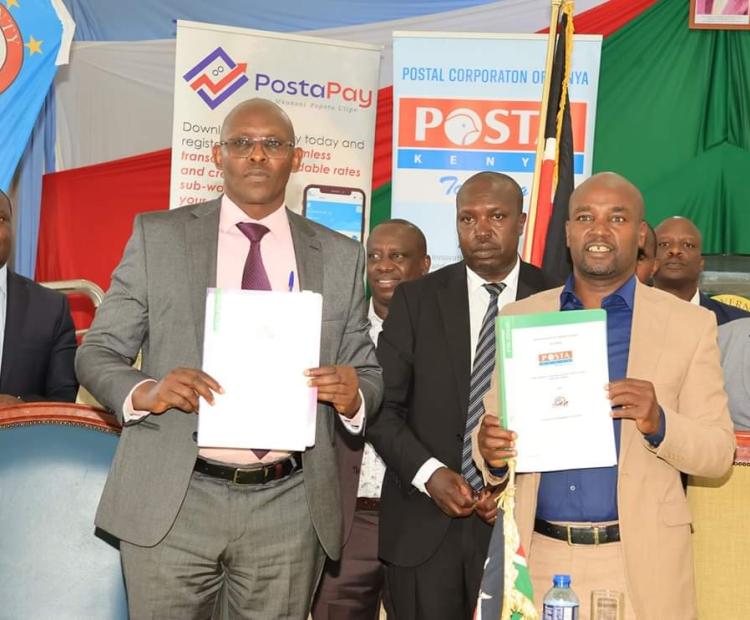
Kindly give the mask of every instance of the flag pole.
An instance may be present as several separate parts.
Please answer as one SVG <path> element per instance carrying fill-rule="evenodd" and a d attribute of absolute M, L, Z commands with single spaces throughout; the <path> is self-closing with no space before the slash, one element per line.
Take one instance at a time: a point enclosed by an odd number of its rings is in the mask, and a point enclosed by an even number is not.
<path fill-rule="evenodd" d="M 549 33 L 547 46 L 543 87 L 539 119 L 535 164 L 526 225 L 526 230 L 522 255 L 523 260 L 529 261 L 531 257 L 537 209 L 538 194 L 545 143 L 545 129 L 551 84 L 552 70 L 561 5 L 567 0 L 552 0 Z"/>

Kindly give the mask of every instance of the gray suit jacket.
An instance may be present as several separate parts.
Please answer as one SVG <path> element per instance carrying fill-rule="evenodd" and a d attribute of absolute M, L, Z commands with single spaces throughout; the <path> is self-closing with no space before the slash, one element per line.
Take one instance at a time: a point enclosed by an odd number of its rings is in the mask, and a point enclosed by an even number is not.
<path fill-rule="evenodd" d="M 220 199 L 198 205 L 138 216 L 121 262 L 113 273 L 111 286 L 75 359 L 79 380 L 103 404 L 122 418 L 122 405 L 134 385 L 147 378 L 159 379 L 175 367 L 201 368 L 206 288 L 215 285 L 220 203 Z M 96 525 L 119 538 L 143 546 L 155 545 L 165 536 L 174 521 L 186 493 L 198 449 L 195 439 L 197 415 L 171 410 L 125 426 L 96 515 Z M 382 393 L 381 374 L 369 336 L 363 285 L 364 253 L 361 245 L 288 211 L 301 288 L 323 294 L 323 320 L 320 365 L 337 364 L 356 367 L 367 413 L 378 411 Z M 341 542 L 340 492 L 337 480 L 334 447 L 334 410 L 329 406 L 319 404 L 315 446 L 304 453 L 304 476 L 310 514 L 320 541 L 329 557 L 338 558 Z M 142 371 L 130 367 L 142 347 Z"/>
<path fill-rule="evenodd" d="M 718 329 L 718 340 L 721 352 L 721 361 L 725 383 L 725 388 L 729 398 L 729 410 L 736 430 L 750 431 L 750 318 L 740 318 L 720 325 Z"/>

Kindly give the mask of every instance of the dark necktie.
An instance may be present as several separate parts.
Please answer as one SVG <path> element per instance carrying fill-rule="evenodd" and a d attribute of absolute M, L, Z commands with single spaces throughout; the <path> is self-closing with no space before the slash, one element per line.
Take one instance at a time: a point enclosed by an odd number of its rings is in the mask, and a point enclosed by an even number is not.
<path fill-rule="evenodd" d="M 262 259 L 260 249 L 260 241 L 269 231 L 268 227 L 255 223 L 238 223 L 237 227 L 250 240 L 250 248 L 245 262 L 242 279 L 242 289 L 253 290 L 271 290 L 271 286 Z"/>
<path fill-rule="evenodd" d="M 462 474 L 475 491 L 481 490 L 483 483 L 481 475 L 472 459 L 472 452 L 471 435 L 484 411 L 483 398 L 490 386 L 491 379 L 495 366 L 495 320 L 497 315 L 498 297 L 505 287 L 504 283 L 497 284 L 490 283 L 482 285 L 490 295 L 490 299 L 487 310 L 483 319 L 477 342 L 471 376 L 468 412 L 464 437 L 462 459 Z"/>
<path fill-rule="evenodd" d="M 242 279 L 242 289 L 249 290 L 271 290 L 271 286 L 262 259 L 260 251 L 261 240 L 269 230 L 267 227 L 256 223 L 238 223 L 237 227 L 250 240 L 250 248 L 245 262 Z M 260 460 L 270 451 L 268 450 L 254 449 L 253 451 Z"/>

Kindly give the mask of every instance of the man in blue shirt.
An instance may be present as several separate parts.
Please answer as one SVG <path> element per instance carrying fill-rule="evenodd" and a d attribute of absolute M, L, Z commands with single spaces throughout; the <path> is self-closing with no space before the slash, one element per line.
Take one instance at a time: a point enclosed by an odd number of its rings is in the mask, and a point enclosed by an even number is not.
<path fill-rule="evenodd" d="M 734 450 L 734 435 L 728 413 L 716 341 L 716 323 L 711 313 L 641 284 L 635 278 L 637 252 L 646 235 L 642 197 L 636 187 L 619 175 L 604 172 L 588 179 L 571 196 L 566 233 L 574 270 L 564 287 L 547 291 L 503 308 L 503 315 L 602 307 L 607 313 L 608 386 L 618 458 L 617 466 L 517 475 L 516 518 L 528 558 L 538 606 L 555 572 L 572 574 L 573 587 L 583 602 L 580 619 L 587 618 L 591 592 L 602 588 L 624 593 L 626 619 L 696 618 L 691 546 L 690 511 L 681 485 L 680 472 L 718 478 L 730 468 Z M 495 383 L 485 397 L 486 414 L 475 437 L 475 460 L 485 471 L 486 483 L 500 483 L 507 459 L 515 456 L 515 433 L 499 426 L 497 393 Z M 565 450 L 565 437 L 560 437 L 560 449 Z"/>

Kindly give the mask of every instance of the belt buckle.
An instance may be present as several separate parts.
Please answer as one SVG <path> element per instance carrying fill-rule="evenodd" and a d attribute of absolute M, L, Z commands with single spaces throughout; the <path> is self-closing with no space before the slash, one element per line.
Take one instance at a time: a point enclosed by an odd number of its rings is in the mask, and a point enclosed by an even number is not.
<path fill-rule="evenodd" d="M 572 528 L 570 525 L 566 525 L 567 541 L 568 545 L 571 546 L 575 543 L 572 542 Z"/>
<path fill-rule="evenodd" d="M 600 528 L 599 526 L 595 526 L 593 527 L 594 541 L 594 545 L 599 545 L 600 543 L 600 536 L 599 532 Z"/>
<path fill-rule="evenodd" d="M 268 481 L 273 479 L 269 475 L 276 469 L 275 462 L 266 466 L 264 465 L 262 469 L 263 473 L 263 484 L 267 483 Z"/>
<path fill-rule="evenodd" d="M 236 484 L 239 484 L 238 478 L 238 474 L 243 473 L 248 471 L 250 470 L 240 468 L 236 468 L 234 471 L 232 478 L 232 482 Z"/>

